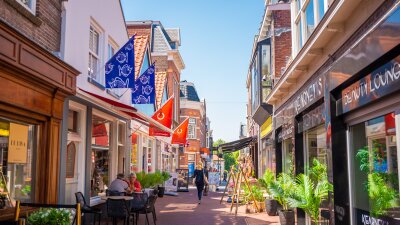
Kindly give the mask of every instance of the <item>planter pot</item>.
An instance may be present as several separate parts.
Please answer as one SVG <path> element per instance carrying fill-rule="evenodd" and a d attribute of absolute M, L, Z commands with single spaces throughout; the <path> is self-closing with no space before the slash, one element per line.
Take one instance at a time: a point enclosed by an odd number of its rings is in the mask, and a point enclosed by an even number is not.
<path fill-rule="evenodd" d="M 289 210 L 283 211 L 285 210 L 280 210 L 278 211 L 280 222 L 281 225 L 294 225 L 295 223 L 295 217 L 294 212 L 293 210 Z"/>
<path fill-rule="evenodd" d="M 158 187 L 158 197 L 162 198 L 164 195 L 165 191 L 165 187 Z"/>
<path fill-rule="evenodd" d="M 257 201 L 256 203 L 258 207 L 258 212 L 265 212 L 266 211 L 266 207 L 265 202 L 261 202 Z"/>
<path fill-rule="evenodd" d="M 266 199 L 265 204 L 266 211 L 269 216 L 275 216 L 277 215 L 278 207 L 278 202 L 276 200 L 272 199 Z"/>
<path fill-rule="evenodd" d="M 5 207 L 6 203 L 6 199 L 2 198 L 0 198 L 0 209 L 6 208 Z"/>

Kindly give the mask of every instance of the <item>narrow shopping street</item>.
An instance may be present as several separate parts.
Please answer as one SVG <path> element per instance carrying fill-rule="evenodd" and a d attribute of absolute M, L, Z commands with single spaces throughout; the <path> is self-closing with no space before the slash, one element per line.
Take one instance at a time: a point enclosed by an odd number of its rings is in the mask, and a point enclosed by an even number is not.
<path fill-rule="evenodd" d="M 230 205 L 224 201 L 223 204 L 219 204 L 222 194 L 223 193 L 214 192 L 210 192 L 208 196 L 204 196 L 201 204 L 197 204 L 197 193 L 195 188 L 191 187 L 188 192 L 179 192 L 177 196 L 166 196 L 157 199 L 156 207 L 158 220 L 157 221 L 157 225 L 210 225 L 214 224 L 217 225 L 272 225 L 279 224 L 279 220 L 278 216 L 272 217 L 268 216 L 265 212 L 254 214 L 246 214 L 244 206 L 239 207 L 238 215 L 234 216 L 234 210 L 230 214 Z M 145 215 L 141 215 L 139 220 L 143 221 Z M 150 224 L 152 224 L 152 220 L 150 218 Z M 145 224 L 143 222 L 139 224 Z"/>

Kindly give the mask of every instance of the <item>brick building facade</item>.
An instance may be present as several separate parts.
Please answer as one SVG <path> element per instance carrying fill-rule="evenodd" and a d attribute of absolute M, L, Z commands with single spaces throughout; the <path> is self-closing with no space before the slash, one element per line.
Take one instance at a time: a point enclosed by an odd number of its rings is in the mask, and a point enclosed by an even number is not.
<path fill-rule="evenodd" d="M 60 49 L 61 37 L 61 9 L 63 4 L 61 0 L 34 0 L 26 1 L 0 0 L 0 88 L 3 92 L 0 96 L 0 126 L 2 131 L 0 135 L 1 142 L 0 155 L 2 155 L 0 164 L 4 177 L 0 178 L 3 184 L 0 189 L 1 193 L 6 193 L 9 203 L 14 203 L 18 200 L 25 202 L 48 203 L 57 204 L 58 200 L 60 178 L 61 148 L 60 150 L 64 101 L 69 97 L 76 94 L 76 82 L 79 72 L 56 56 Z M 10 207 L 0 209 L 0 221 L 14 219 L 15 208 Z M 19 156 L 15 158 L 9 156 L 16 152 L 13 143 L 17 140 L 12 137 L 16 134 L 24 137 L 16 141 L 25 142 L 25 147 L 17 149 Z M 27 214 L 26 209 L 21 209 L 21 214 Z"/>
<path fill-rule="evenodd" d="M 189 117 L 188 138 L 187 136 L 188 143 L 184 149 L 184 153 L 180 152 L 179 159 L 179 168 L 188 168 L 188 165 L 192 163 L 195 165 L 200 162 L 204 160 L 207 156 L 208 151 L 206 150 L 207 126 L 206 108 L 206 104 L 205 100 L 200 100 L 196 90 L 194 84 L 186 81 L 181 81 L 181 95 L 180 93 L 181 108 L 180 109 L 181 121 L 183 121 Z"/>
<path fill-rule="evenodd" d="M 29 6 L 14 0 L 0 0 L 0 18 L 14 28 L 47 50 L 54 53 L 60 51 L 61 35 L 61 22 L 62 0 L 45 0 L 27 1 L 29 2 L 36 3 L 36 5 Z"/>

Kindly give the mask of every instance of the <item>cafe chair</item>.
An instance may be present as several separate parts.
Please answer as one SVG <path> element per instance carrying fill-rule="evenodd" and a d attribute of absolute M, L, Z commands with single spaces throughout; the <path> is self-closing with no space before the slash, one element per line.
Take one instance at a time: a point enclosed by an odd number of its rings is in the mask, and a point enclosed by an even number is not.
<path fill-rule="evenodd" d="M 98 220 L 98 225 L 100 225 L 102 213 L 101 209 L 99 209 L 91 207 L 87 204 L 85 199 L 82 193 L 80 192 L 75 192 L 76 202 L 80 204 L 81 206 L 81 214 L 93 214 L 93 224 L 96 224 L 96 216 Z"/>
<path fill-rule="evenodd" d="M 146 225 L 149 225 L 149 221 L 148 216 L 149 213 L 152 213 L 154 225 L 156 225 L 156 219 L 157 221 L 155 209 L 155 204 L 157 197 L 157 195 L 151 194 L 147 199 L 147 200 L 143 207 L 135 211 L 136 215 L 136 225 L 137 225 L 139 214 L 144 214 L 146 217 Z"/>
<path fill-rule="evenodd" d="M 106 192 L 106 196 L 124 196 L 127 194 L 124 192 L 112 191 L 107 189 Z"/>
<path fill-rule="evenodd" d="M 129 220 L 131 216 L 134 217 L 134 215 L 130 211 L 126 200 L 122 199 L 107 199 L 107 204 L 106 202 L 107 208 L 107 216 L 112 218 L 112 223 L 113 225 L 117 225 L 119 219 L 123 219 L 124 223 L 122 224 L 126 225 L 129 225 Z M 133 217 L 133 220 L 134 222 L 134 218 Z"/>

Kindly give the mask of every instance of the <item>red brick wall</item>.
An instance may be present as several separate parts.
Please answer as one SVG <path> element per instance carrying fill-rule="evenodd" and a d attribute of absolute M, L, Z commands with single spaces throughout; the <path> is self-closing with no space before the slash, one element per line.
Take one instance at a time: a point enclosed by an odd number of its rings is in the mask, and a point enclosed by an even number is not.
<path fill-rule="evenodd" d="M 62 6 L 61 0 L 37 0 L 36 11 L 36 15 L 34 15 L 20 4 L 14 0 L 0 0 L 0 17 L 23 34 L 41 46 L 50 51 L 58 52 L 60 49 L 61 18 Z"/>
<path fill-rule="evenodd" d="M 205 116 L 200 115 L 200 111 L 196 109 L 182 108 L 180 109 L 181 121 L 181 122 L 187 118 L 187 117 L 191 117 L 196 118 L 196 138 L 198 139 L 188 139 L 189 146 L 185 147 L 185 153 L 180 155 L 180 159 L 182 159 L 179 163 L 180 165 L 184 165 L 185 169 L 187 166 L 187 153 L 196 153 L 196 163 L 200 162 L 201 160 L 200 152 L 201 148 L 205 147 L 206 141 L 205 142 L 206 136 L 205 128 L 206 126 L 206 120 Z"/>
<path fill-rule="evenodd" d="M 282 75 L 282 68 L 285 68 L 287 61 L 291 54 L 291 30 L 290 32 L 291 26 L 291 19 L 289 10 L 281 10 L 279 11 L 274 11 L 273 14 L 273 30 L 272 30 L 275 35 L 273 37 L 273 43 L 272 47 L 273 55 L 273 70 L 276 79 Z"/>
<path fill-rule="evenodd" d="M 127 25 L 127 27 L 128 33 L 130 37 L 135 34 L 138 35 L 146 35 L 150 36 L 151 34 L 151 25 Z"/>

